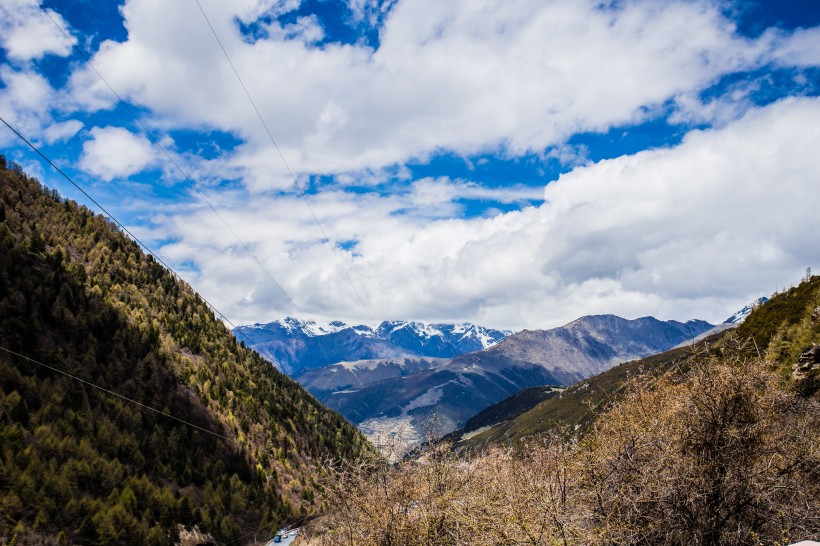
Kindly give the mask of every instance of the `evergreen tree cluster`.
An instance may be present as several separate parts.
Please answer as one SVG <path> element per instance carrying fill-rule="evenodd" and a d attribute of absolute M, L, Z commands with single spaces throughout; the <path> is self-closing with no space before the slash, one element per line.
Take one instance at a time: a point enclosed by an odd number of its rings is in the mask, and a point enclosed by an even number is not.
<path fill-rule="evenodd" d="M 106 219 L 42 186 L 0 155 L 0 346 L 197 426 L 182 423 L 13 354 L 0 350 L 0 541 L 37 544 L 167 544 L 176 538 L 178 526 L 197 526 L 220 542 L 234 541 L 249 533 L 268 530 L 321 509 L 322 491 L 316 470 L 323 459 L 355 460 L 371 448 L 355 428 L 239 342 L 193 290 L 156 261 Z"/>

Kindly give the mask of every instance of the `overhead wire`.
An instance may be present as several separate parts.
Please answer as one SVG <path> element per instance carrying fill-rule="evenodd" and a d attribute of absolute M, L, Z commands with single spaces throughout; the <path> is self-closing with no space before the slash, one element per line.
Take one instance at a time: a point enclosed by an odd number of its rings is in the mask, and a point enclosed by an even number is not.
<path fill-rule="evenodd" d="M 152 145 L 159 149 L 180 174 L 191 186 L 207 206 L 218 218 L 273 283 L 285 296 L 291 305 L 297 312 L 302 313 L 295 301 L 284 288 L 275 278 L 251 249 L 249 245 L 239 236 L 201 190 L 193 179 L 179 164 L 170 153 L 145 125 L 135 111 L 109 83 L 93 64 L 90 59 L 80 47 L 76 41 L 38 0 L 31 0 L 53 23 L 78 54 L 117 99 L 118 104 L 127 111 L 139 126 Z"/>
<path fill-rule="evenodd" d="M 0 350 L 63 375 L 111 395 L 156 413 L 194 428 L 201 431 L 228 441 L 234 441 L 228 437 L 210 430 L 143 403 L 111 390 L 79 377 L 14 351 L 0 345 Z"/>
<path fill-rule="evenodd" d="M 172 275 L 177 280 L 187 286 L 191 287 L 184 279 L 157 255 L 154 251 L 138 238 L 81 186 L 62 170 L 36 146 L 1 116 L 0 121 L 88 199 L 101 210 L 106 217 L 120 228 Z M 0 350 L 73 379 L 89 386 L 138 406 L 235 444 L 241 449 L 245 447 L 237 440 L 212 431 L 171 414 L 101 386 L 91 381 L 84 379 L 2 346 Z M 246 333 L 239 329 L 217 308 L 206 299 L 200 295 L 203 302 L 218 316 L 232 327 L 234 332 L 248 340 L 252 345 L 256 344 Z M 260 346 L 254 346 L 252 350 L 263 353 L 271 362 L 275 362 L 272 356 Z M 115 277 L 126 283 L 127 281 L 115 273 L 110 273 Z M 258 501 L 266 493 L 261 492 L 256 496 Z M 190 328 L 183 324 L 183 328 L 194 334 Z"/>
<path fill-rule="evenodd" d="M 43 152 L 2 117 L 0 115 L 0 121 L 53 168 L 95 205 L 112 221 L 129 236 L 159 263 L 167 269 L 172 276 L 188 286 L 190 286 L 184 279 L 155 252 L 146 244 L 137 237 L 102 205 L 49 158 Z M 238 329 L 234 323 L 208 300 L 200 295 L 200 297 L 206 305 L 224 321 L 232 327 L 233 331 L 241 335 L 253 345 L 257 344 L 243 331 Z M 269 354 L 266 355 L 272 363 L 275 362 Z"/>
<path fill-rule="evenodd" d="M 334 245 L 331 241 L 309 201 L 307 195 L 292 170 L 250 93 L 206 13 L 199 0 L 194 0 L 232 70 L 269 138 L 277 152 L 300 195 L 303 200 L 326 242 L 332 251 L 337 262 L 362 307 L 372 322 L 374 320 L 365 302 L 344 265 Z"/>

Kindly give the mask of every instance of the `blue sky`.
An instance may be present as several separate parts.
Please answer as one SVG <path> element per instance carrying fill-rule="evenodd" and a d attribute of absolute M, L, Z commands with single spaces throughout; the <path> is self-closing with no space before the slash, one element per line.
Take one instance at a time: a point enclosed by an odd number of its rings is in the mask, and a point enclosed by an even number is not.
<path fill-rule="evenodd" d="M 262 322 L 290 314 L 322 319 L 468 321 L 512 329 L 556 326 L 589 313 L 719 321 L 750 300 L 798 280 L 807 266 L 818 267 L 818 237 L 795 219 L 817 210 L 816 153 L 820 82 L 820 4 L 795 0 L 746 2 L 708 0 L 595 2 L 375 0 L 200 0 L 281 151 L 275 150 L 194 1 L 129 0 L 125 3 L 53 0 L 43 5 L 127 104 L 121 104 L 43 12 L 28 0 L 12 0 L 0 8 L 0 115 L 19 129 L 237 323 Z M 0 142 L 5 154 L 68 197 L 84 199 L 3 128 Z M 184 177 L 142 130 L 144 125 L 184 172 Z"/>

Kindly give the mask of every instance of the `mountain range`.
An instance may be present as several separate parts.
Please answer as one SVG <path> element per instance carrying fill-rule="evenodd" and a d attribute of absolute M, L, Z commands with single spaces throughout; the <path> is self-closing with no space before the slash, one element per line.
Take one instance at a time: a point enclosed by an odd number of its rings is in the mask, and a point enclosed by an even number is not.
<path fill-rule="evenodd" d="M 385 321 L 376 326 L 348 324 L 340 321 L 324 323 L 287 317 L 270 323 L 241 326 L 236 329 L 237 335 L 249 341 L 249 346 L 269 360 L 280 370 L 291 375 L 344 361 L 422 357 L 447 358 L 470 352 L 489 348 L 512 333 L 466 323 L 458 324 L 428 324 L 412 321 Z"/>
<path fill-rule="evenodd" d="M 402 357 L 346 361 L 315 369 L 303 368 L 293 377 L 327 406 L 338 411 L 355 424 L 372 440 L 413 444 L 430 434 L 438 436 L 459 428 L 474 414 L 524 388 L 541 385 L 568 385 L 602 372 L 619 363 L 659 353 L 713 328 L 708 322 L 696 320 L 686 322 L 662 321 L 649 317 L 630 320 L 611 315 L 586 316 L 559 328 L 548 330 L 526 330 L 510 335 L 488 348 L 448 358 Z"/>

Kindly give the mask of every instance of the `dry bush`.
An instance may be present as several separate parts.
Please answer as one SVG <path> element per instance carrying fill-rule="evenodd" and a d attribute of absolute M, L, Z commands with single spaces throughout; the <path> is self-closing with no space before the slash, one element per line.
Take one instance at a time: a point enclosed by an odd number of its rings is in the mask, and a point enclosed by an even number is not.
<path fill-rule="evenodd" d="M 818 513 L 820 489 L 820 455 L 818 448 L 820 417 L 816 403 L 795 396 L 765 362 L 738 357 L 728 360 L 701 359 L 683 379 L 666 376 L 654 384 L 634 383 L 625 399 L 600 420 L 597 430 L 582 442 L 578 449 L 579 502 L 590 510 L 587 527 L 597 533 L 598 543 L 625 544 L 684 544 L 701 545 L 769 543 L 816 533 L 820 528 Z"/>
<path fill-rule="evenodd" d="M 536 441 L 514 454 L 511 450 L 496 448 L 471 459 L 456 455 L 449 444 L 436 443 L 418 458 L 392 466 L 378 458 L 360 466 L 333 470 L 329 492 L 334 511 L 322 524 L 333 530 L 312 538 L 310 544 L 400 545 L 429 544 L 564 544 L 576 542 L 578 538 L 578 522 L 570 518 L 566 507 L 568 487 L 567 463 L 572 446 L 556 436 Z"/>
<path fill-rule="evenodd" d="M 559 436 L 538 439 L 513 451 L 496 448 L 474 457 L 456 456 L 449 445 L 437 444 L 415 459 L 391 466 L 382 459 L 332 472 L 329 500 L 334 509 L 325 522 L 330 531 L 313 538 L 312 544 L 401 545 L 430 544 L 682 544 L 707 545 L 734 544 L 775 544 L 812 536 L 820 531 L 820 411 L 815 401 L 798 398 L 762 360 L 745 361 L 740 357 L 718 360 L 704 356 L 697 359 L 686 374 L 671 375 L 655 380 L 633 380 L 625 397 L 599 419 L 597 427 L 581 441 L 567 441 Z"/>

